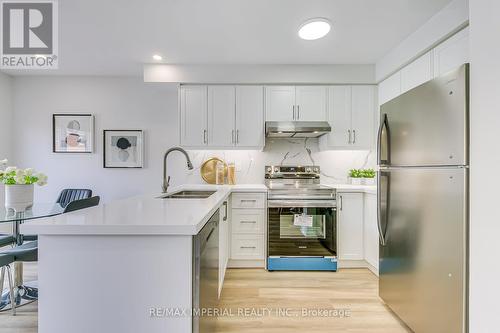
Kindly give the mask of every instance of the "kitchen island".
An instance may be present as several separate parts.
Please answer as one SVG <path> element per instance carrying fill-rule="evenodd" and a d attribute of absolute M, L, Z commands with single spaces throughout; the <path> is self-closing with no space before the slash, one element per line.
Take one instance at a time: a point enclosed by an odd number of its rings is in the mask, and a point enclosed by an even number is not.
<path fill-rule="evenodd" d="M 189 311 L 192 307 L 193 239 L 233 192 L 263 192 L 266 188 L 262 185 L 224 186 L 204 186 L 190 185 L 176 188 L 171 192 L 187 190 L 214 190 L 214 194 L 204 199 L 164 199 L 154 195 L 148 195 L 119 200 L 95 207 L 21 225 L 21 232 L 25 234 L 38 234 L 39 258 L 38 269 L 39 283 L 39 333 L 136 332 L 192 332 L 192 320 Z M 181 311 L 174 314 L 167 312 L 172 309 Z"/>

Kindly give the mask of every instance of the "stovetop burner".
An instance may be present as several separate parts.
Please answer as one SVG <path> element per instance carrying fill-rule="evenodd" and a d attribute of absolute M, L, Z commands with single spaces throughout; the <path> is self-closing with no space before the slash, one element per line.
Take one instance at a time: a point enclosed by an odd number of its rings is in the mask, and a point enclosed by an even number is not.
<path fill-rule="evenodd" d="M 297 199 L 312 200 L 335 199 L 335 189 L 320 184 L 320 166 L 265 166 L 265 183 L 269 190 L 268 197 L 270 200 L 285 199 Z"/>

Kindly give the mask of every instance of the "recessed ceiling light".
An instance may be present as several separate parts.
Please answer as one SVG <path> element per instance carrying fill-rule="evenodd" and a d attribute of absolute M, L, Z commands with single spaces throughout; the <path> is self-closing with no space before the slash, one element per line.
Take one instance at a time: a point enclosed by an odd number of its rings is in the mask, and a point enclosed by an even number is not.
<path fill-rule="evenodd" d="M 162 60 L 162 56 L 161 56 L 157 54 L 155 54 L 154 56 L 153 54 L 153 59 L 157 61 L 161 61 Z"/>
<path fill-rule="evenodd" d="M 302 24 L 299 28 L 298 34 L 300 38 L 307 40 L 315 40 L 321 38 L 325 36 L 330 32 L 331 26 L 330 21 L 324 18 L 315 18 L 308 20 Z"/>

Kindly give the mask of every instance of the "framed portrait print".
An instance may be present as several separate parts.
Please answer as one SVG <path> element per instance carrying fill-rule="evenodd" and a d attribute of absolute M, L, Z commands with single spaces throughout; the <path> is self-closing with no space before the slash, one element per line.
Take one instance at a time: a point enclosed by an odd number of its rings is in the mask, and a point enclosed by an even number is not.
<path fill-rule="evenodd" d="M 94 144 L 94 116 L 91 114 L 53 114 L 53 153 L 92 153 Z"/>
<path fill-rule="evenodd" d="M 103 168 L 143 168 L 143 130 L 103 130 Z"/>

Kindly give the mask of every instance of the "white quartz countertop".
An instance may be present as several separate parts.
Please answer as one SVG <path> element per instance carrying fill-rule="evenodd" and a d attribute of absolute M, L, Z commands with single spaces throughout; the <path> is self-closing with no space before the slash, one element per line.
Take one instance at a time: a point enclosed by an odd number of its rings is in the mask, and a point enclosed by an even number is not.
<path fill-rule="evenodd" d="M 213 190 L 217 192 L 205 199 L 164 199 L 158 198 L 161 194 L 144 195 L 118 200 L 87 209 L 64 214 L 58 216 L 25 222 L 21 226 L 21 232 L 25 234 L 58 235 L 195 235 L 200 231 L 209 219 L 228 197 L 233 192 L 266 192 L 267 188 L 262 184 L 245 184 L 243 185 L 183 185 L 171 189 L 170 193 L 186 190 Z"/>

